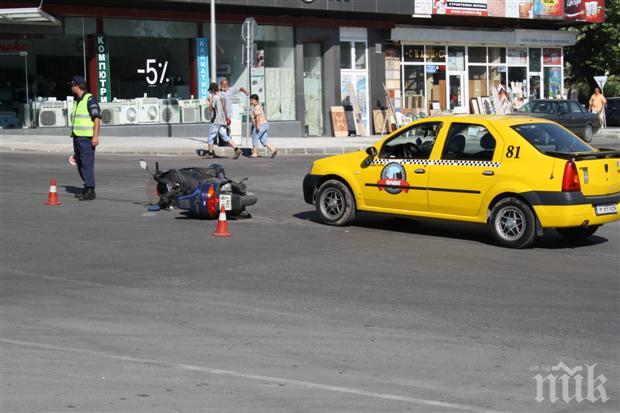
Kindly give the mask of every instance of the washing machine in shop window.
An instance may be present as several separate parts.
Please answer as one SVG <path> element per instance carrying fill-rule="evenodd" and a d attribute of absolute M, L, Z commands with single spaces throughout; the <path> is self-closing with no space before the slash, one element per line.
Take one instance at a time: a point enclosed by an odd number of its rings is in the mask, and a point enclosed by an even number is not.
<path fill-rule="evenodd" d="M 136 99 L 138 106 L 138 119 L 139 123 L 160 123 L 160 112 L 159 99 L 155 98 L 150 98 L 142 98 Z"/>
<path fill-rule="evenodd" d="M 119 123 L 123 125 L 132 124 L 138 124 L 138 106 L 134 100 L 121 101 L 120 104 Z"/>

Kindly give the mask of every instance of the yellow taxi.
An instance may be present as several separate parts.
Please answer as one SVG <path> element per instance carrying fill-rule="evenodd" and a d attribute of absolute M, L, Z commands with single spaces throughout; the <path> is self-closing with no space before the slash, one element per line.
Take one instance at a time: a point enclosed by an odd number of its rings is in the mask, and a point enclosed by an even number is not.
<path fill-rule="evenodd" d="M 558 124 L 538 118 L 510 116 L 465 115 L 426 118 L 418 120 L 392 133 L 363 151 L 328 157 L 315 161 L 303 183 L 304 201 L 315 205 L 321 220 L 328 225 L 345 225 L 354 221 L 357 211 L 487 224 L 495 240 L 503 247 L 526 248 L 547 228 L 555 228 L 563 235 L 572 239 L 584 239 L 592 235 L 602 224 L 617 221 L 620 198 L 620 151 L 594 149 Z"/>

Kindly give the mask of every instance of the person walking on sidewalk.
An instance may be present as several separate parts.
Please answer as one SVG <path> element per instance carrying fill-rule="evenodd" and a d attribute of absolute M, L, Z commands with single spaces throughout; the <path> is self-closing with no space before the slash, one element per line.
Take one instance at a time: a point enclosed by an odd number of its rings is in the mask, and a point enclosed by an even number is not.
<path fill-rule="evenodd" d="M 589 101 L 589 108 L 591 112 L 598 114 L 601 130 L 605 127 L 605 106 L 607 102 L 600 89 L 597 86 L 594 90 L 594 94 L 591 97 Z"/>
<path fill-rule="evenodd" d="M 101 111 L 96 98 L 86 91 L 86 82 L 84 78 L 80 76 L 74 76 L 69 83 L 71 91 L 75 97 L 71 114 L 71 136 L 73 140 L 74 156 L 79 174 L 83 182 L 83 190 L 81 194 L 76 195 L 80 201 L 94 200 L 96 198 L 95 187 L 95 174 L 94 170 L 95 156 L 95 149 L 99 143 Z"/>
<path fill-rule="evenodd" d="M 233 159 L 238 159 L 241 154 L 241 150 L 237 147 L 229 136 L 226 129 L 226 123 L 227 116 L 225 99 L 220 95 L 218 83 L 211 83 L 209 90 L 211 94 L 210 99 L 210 106 L 213 112 L 208 137 L 208 151 L 206 157 L 209 158 L 213 158 L 215 154 L 214 151 L 214 142 L 219 133 L 220 138 L 234 149 L 234 154 Z"/>
<path fill-rule="evenodd" d="M 271 158 L 274 158 L 277 154 L 277 149 L 268 143 L 268 136 L 269 126 L 263 109 L 259 102 L 259 96 L 253 93 L 250 97 L 250 103 L 252 107 L 252 119 L 253 123 L 252 134 L 253 147 L 252 151 L 251 158 L 258 158 L 258 146 L 259 142 L 271 151 Z"/>
<path fill-rule="evenodd" d="M 242 87 L 238 88 L 234 87 L 229 87 L 229 81 L 226 79 L 222 79 L 220 83 L 221 91 L 220 93 L 225 100 L 226 104 L 227 124 L 227 131 L 229 136 L 231 135 L 230 128 L 231 119 L 233 114 L 233 108 L 232 103 L 235 96 L 241 92 L 247 96 L 251 93 Z"/>

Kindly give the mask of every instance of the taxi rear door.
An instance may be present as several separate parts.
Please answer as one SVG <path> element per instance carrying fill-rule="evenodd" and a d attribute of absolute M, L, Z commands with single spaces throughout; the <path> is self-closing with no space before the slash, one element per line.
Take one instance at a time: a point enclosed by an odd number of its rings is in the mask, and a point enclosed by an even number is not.
<path fill-rule="evenodd" d="M 484 195 L 496 184 L 503 146 L 498 134 L 487 123 L 451 122 L 440 151 L 436 151 L 430 167 L 428 194 L 430 212 L 471 217 L 478 215 Z"/>

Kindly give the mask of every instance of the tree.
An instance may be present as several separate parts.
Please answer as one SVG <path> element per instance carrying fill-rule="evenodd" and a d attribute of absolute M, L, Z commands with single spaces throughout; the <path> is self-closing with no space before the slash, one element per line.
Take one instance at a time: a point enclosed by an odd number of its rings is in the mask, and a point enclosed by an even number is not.
<path fill-rule="evenodd" d="M 575 45 L 565 49 L 565 60 L 567 64 L 567 74 L 575 84 L 580 83 L 587 83 L 591 89 L 597 86 L 594 76 L 607 74 L 620 76 L 620 0 L 606 0 L 606 22 L 597 24 L 589 24 L 579 27 L 568 29 L 577 33 L 577 40 Z"/>

